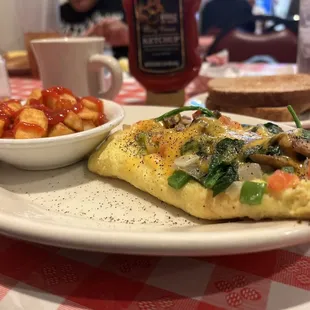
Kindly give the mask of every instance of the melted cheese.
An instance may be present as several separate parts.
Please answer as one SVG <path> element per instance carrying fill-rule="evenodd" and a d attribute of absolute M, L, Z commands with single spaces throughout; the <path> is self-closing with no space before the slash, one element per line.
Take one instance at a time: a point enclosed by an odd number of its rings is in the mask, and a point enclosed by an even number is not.
<path fill-rule="evenodd" d="M 160 123 L 153 120 L 144 120 L 136 123 L 127 130 L 128 134 L 125 139 L 126 139 L 129 146 L 135 139 L 138 133 L 145 133 L 155 141 L 156 140 L 158 144 L 158 153 L 152 154 L 142 155 L 145 163 L 153 169 L 160 166 L 163 174 L 167 177 L 172 174 L 174 170 L 173 165 L 175 159 L 181 156 L 181 147 L 187 142 L 192 139 L 198 138 L 204 135 L 212 138 L 214 144 L 218 141 L 226 137 L 245 141 L 248 147 L 253 147 L 264 143 L 269 140 L 254 132 L 248 132 L 242 129 L 237 129 L 233 130 L 227 126 L 223 125 L 219 120 L 205 117 L 200 119 L 195 123 L 181 131 L 177 131 L 173 129 L 167 129 Z M 133 156 L 137 156 L 136 152 Z"/>

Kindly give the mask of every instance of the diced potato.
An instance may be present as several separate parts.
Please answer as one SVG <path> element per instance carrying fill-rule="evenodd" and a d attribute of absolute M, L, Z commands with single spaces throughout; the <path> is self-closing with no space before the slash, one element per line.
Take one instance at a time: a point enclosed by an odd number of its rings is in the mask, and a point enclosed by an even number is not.
<path fill-rule="evenodd" d="M 22 107 L 21 103 L 15 100 L 8 100 L 8 101 L 1 103 L 0 106 L 1 111 L 5 113 L 6 115 L 10 116 L 14 116 L 16 112 L 18 112 Z"/>
<path fill-rule="evenodd" d="M 9 109 L 15 113 L 19 111 L 21 108 L 22 110 L 22 106 L 20 102 L 13 101 L 11 102 L 7 102 L 7 105 Z"/>
<path fill-rule="evenodd" d="M 42 93 L 41 89 L 34 89 L 34 91 L 33 89 L 31 93 L 28 98 L 29 99 L 37 99 L 37 100 L 41 98 L 42 94 Z"/>
<path fill-rule="evenodd" d="M 83 131 L 84 128 L 83 125 L 82 119 L 75 113 L 71 111 L 69 111 L 65 119 L 64 120 L 64 124 L 70 128 L 76 131 Z"/>
<path fill-rule="evenodd" d="M 81 102 L 83 105 L 85 107 L 93 111 L 99 112 L 98 105 L 87 98 L 83 98 L 82 97 Z"/>
<path fill-rule="evenodd" d="M 2 137 L 4 130 L 5 125 L 5 121 L 1 119 L 0 120 L 0 137 Z"/>
<path fill-rule="evenodd" d="M 52 127 L 48 135 L 49 137 L 53 137 L 66 135 L 74 133 L 75 132 L 62 123 L 58 123 L 58 124 Z"/>
<path fill-rule="evenodd" d="M 60 98 L 66 100 L 68 100 L 72 102 L 72 105 L 76 104 L 77 102 L 75 97 L 69 94 L 65 93 L 65 94 L 60 95 Z"/>
<path fill-rule="evenodd" d="M 57 94 L 56 96 L 50 95 L 45 95 L 43 100 L 44 101 L 43 104 L 49 108 L 53 110 L 55 110 L 59 109 L 59 97 Z"/>
<path fill-rule="evenodd" d="M 47 136 L 48 124 L 48 120 L 43 111 L 31 108 L 25 108 L 19 115 L 16 121 L 15 129 L 15 138 L 19 139 L 38 138 Z"/>
<path fill-rule="evenodd" d="M 81 121 L 83 122 L 83 125 L 84 131 L 95 128 L 96 127 L 94 123 L 92 121 L 86 120 Z"/>
<path fill-rule="evenodd" d="M 25 123 L 20 123 L 15 126 L 15 136 L 14 134 L 15 139 L 29 139 L 40 138 L 44 136 L 43 133 L 44 132 L 43 129 L 36 125 L 29 124 Z"/>
<path fill-rule="evenodd" d="M 94 123 L 98 122 L 99 118 L 99 112 L 93 111 L 85 107 L 83 107 L 81 111 L 77 114 L 84 120 L 90 120 L 94 122 Z"/>
<path fill-rule="evenodd" d="M 41 96 L 42 96 L 41 89 L 34 89 L 28 97 L 26 102 L 26 106 L 30 104 L 30 101 L 34 99 L 36 100 L 40 100 Z"/>
<path fill-rule="evenodd" d="M 31 108 L 26 108 L 19 114 L 18 118 L 19 122 L 23 122 L 37 125 L 41 127 L 45 130 L 47 131 L 48 127 L 48 120 L 46 116 L 43 111 L 37 109 Z"/>

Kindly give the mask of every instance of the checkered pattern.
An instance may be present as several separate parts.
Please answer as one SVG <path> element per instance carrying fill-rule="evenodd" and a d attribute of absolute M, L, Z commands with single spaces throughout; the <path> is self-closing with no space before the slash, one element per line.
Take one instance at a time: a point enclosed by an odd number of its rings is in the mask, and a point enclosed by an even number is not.
<path fill-rule="evenodd" d="M 34 309 L 57 310 L 102 310 L 106 309 L 165 310 L 191 309 L 196 310 L 235 309 L 267 310 L 282 309 L 310 309 L 310 257 L 304 254 L 309 250 L 307 246 L 255 254 L 205 258 L 170 258 L 114 255 L 91 253 L 32 244 L 0 236 L 0 310 Z"/>
<path fill-rule="evenodd" d="M 199 310 L 239 309 L 264 310 L 287 309 L 310 309 L 310 249 L 308 245 L 262 253 L 221 257 L 197 258 L 170 258 L 110 255 L 99 253 L 91 253 L 44 246 L 23 242 L 0 236 L 0 310 L 40 309 L 49 310 L 116 310 L 120 309 L 145 310 L 180 310 L 184 309 Z M 116 100 L 122 104 L 141 104 L 145 99 L 145 93 L 139 84 L 133 81 L 124 82 L 123 88 Z M 32 89 L 41 86 L 40 81 L 28 79 L 10 78 L 12 94 L 15 98 L 26 98 Z"/>
<path fill-rule="evenodd" d="M 128 105 L 138 104 L 142 104 L 145 102 L 146 94 L 145 89 L 138 83 L 134 80 L 129 79 L 124 82 L 121 90 L 119 94 L 115 99 L 115 101 L 121 104 Z M 37 80 L 29 78 L 19 78 L 13 77 L 15 78 L 10 78 L 10 82 L 12 97 L 16 99 L 26 99 L 34 88 L 41 88 L 42 84 L 40 80 Z"/>
<path fill-rule="evenodd" d="M 139 105 L 144 104 L 146 97 L 146 91 L 137 81 L 132 78 L 124 80 L 123 86 L 115 101 L 124 105 Z M 237 66 L 248 75 L 258 74 L 259 75 L 281 74 L 294 73 L 296 70 L 296 66 L 292 65 L 280 64 L 273 65 L 265 64 L 234 64 Z M 41 81 L 28 78 L 10 78 L 10 83 L 12 95 L 15 99 L 25 99 L 30 93 L 33 88 L 41 88 Z M 201 93 L 208 91 L 208 83 L 210 79 L 208 77 L 198 76 L 185 88 L 186 97 L 188 98 Z"/>

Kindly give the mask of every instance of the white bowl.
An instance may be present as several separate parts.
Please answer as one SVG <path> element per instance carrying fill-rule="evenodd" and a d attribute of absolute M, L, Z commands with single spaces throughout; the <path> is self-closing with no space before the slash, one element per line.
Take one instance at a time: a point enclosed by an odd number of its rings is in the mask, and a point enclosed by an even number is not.
<path fill-rule="evenodd" d="M 120 124 L 124 117 L 124 111 L 122 107 L 116 103 L 108 100 L 102 100 L 104 103 L 104 112 L 109 120 L 107 123 L 90 130 L 63 136 L 46 138 L 26 139 L 0 139 L 0 161 L 8 163 L 16 167 L 27 170 L 47 170 L 59 168 L 67 166 L 77 162 L 81 160 L 99 145 L 108 135 L 113 128 Z"/>

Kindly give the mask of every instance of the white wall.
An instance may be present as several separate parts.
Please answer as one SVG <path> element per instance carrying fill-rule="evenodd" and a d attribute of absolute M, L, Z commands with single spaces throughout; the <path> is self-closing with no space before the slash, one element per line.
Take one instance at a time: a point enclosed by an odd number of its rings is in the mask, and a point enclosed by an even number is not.
<path fill-rule="evenodd" d="M 24 49 L 24 31 L 35 31 L 36 29 L 44 31 L 44 28 L 42 20 L 48 20 L 56 18 L 52 15 L 57 11 L 56 6 L 59 2 L 62 3 L 67 0 L 0 0 L 0 54 L 6 51 L 20 49 Z M 46 15 L 46 17 L 42 16 Z"/>
<path fill-rule="evenodd" d="M 1 28 L 0 35 L 0 52 L 6 51 L 14 49 L 18 49 L 23 47 L 23 35 L 20 28 L 20 24 L 18 20 L 15 4 L 15 2 L 11 0 L 0 0 L 0 30 Z"/>

